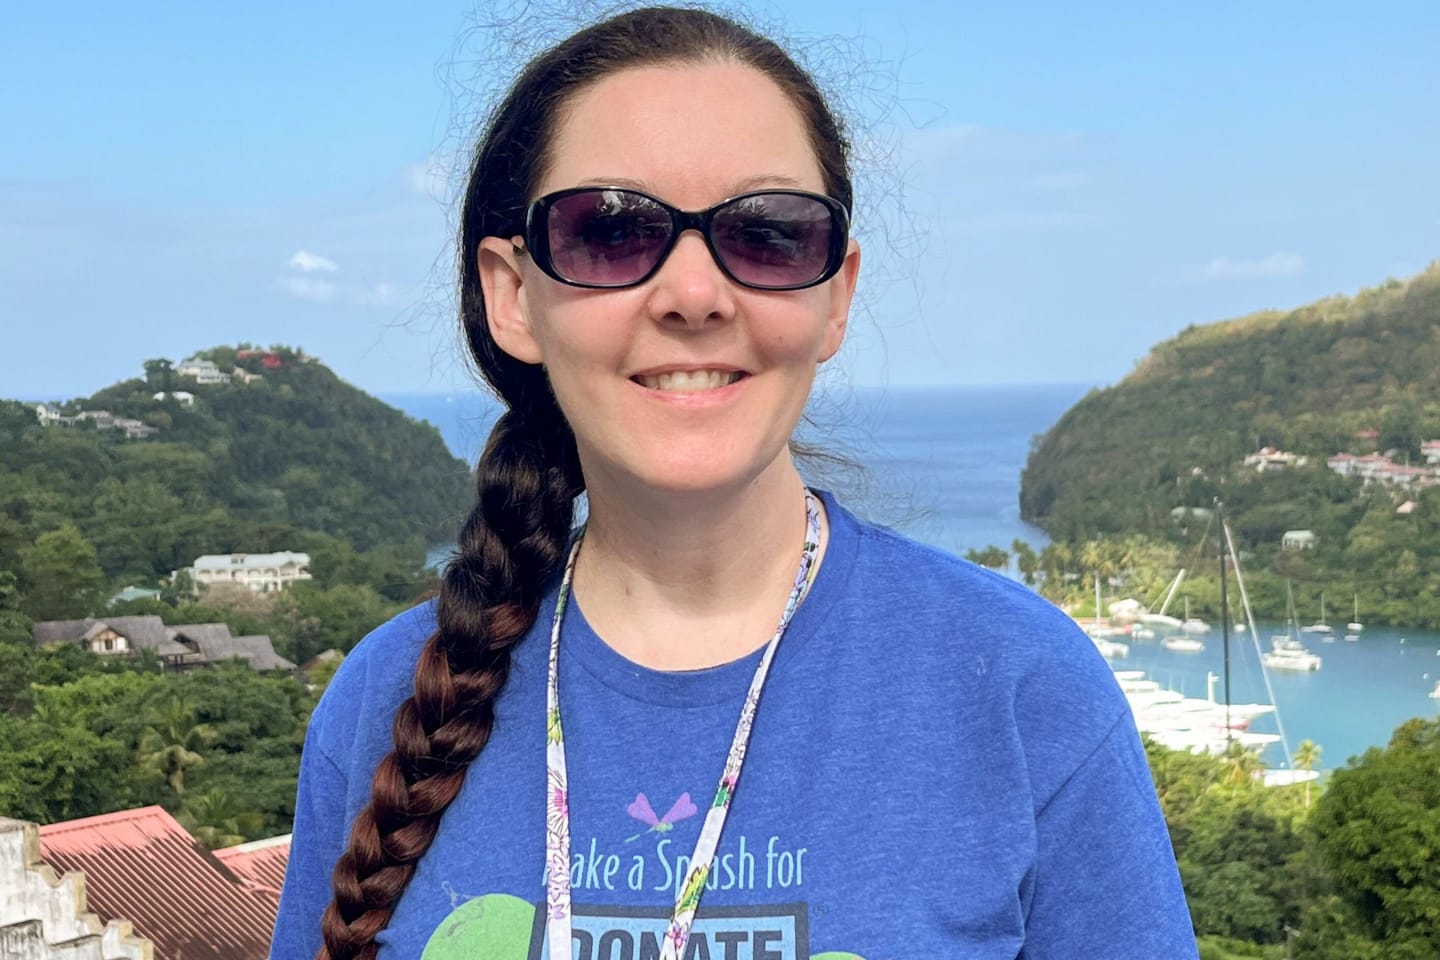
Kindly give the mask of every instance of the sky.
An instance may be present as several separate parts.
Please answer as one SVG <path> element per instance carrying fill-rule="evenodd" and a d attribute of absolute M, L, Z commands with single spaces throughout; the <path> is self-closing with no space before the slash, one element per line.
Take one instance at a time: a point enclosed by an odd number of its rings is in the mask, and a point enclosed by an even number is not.
<path fill-rule="evenodd" d="M 1270 308 L 1287 308 L 1416 273 L 1440 253 L 1440 2 L 1174 4 L 797 1 L 748 7 L 814 65 L 858 133 L 859 185 L 856 231 L 865 252 L 859 300 L 836 374 L 857 385 L 1116 383 L 1156 344 L 1187 327 Z M 297 345 L 372 393 L 456 392 L 471 387 L 452 317 L 453 199 L 478 114 L 533 44 L 563 29 L 586 0 L 489 4 L 458 0 L 216 4 L 80 2 L 10 6 L 0 48 L 0 398 L 53 399 L 81 396 L 141 372 L 142 360 L 241 342 Z"/>

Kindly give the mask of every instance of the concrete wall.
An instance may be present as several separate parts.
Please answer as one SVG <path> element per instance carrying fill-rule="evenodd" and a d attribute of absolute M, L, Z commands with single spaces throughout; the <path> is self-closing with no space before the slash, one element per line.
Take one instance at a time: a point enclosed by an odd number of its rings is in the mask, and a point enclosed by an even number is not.
<path fill-rule="evenodd" d="M 0 818 L 0 960 L 154 960 L 151 942 L 133 936 L 128 922 L 112 922 L 107 926 L 86 909 L 83 873 L 70 873 L 61 877 L 41 860 L 38 830 L 32 823 Z"/>

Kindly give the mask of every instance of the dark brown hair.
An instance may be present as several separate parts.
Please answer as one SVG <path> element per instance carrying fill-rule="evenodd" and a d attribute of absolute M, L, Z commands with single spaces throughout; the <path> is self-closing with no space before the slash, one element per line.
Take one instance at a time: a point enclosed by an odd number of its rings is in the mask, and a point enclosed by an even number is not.
<path fill-rule="evenodd" d="M 617 71 L 640 66 L 718 60 L 748 65 L 767 75 L 789 96 L 805 120 L 828 194 L 852 207 L 847 140 L 812 79 L 778 45 L 724 17 L 696 8 L 636 8 L 588 28 L 531 60 L 494 112 L 475 150 L 464 200 L 458 255 L 461 321 L 474 362 L 507 409 L 495 424 L 477 467 L 478 502 L 461 529 L 458 555 L 443 572 L 436 628 L 417 661 L 413 695 L 398 708 L 393 725 L 394 748 L 376 768 L 370 804 L 356 817 L 347 848 L 334 869 L 334 898 L 323 915 L 320 960 L 372 958 L 378 949 L 373 939 L 386 924 L 476 756 L 487 743 L 494 724 L 494 703 L 507 679 L 511 649 L 534 624 L 542 597 L 558 573 L 572 528 L 574 500 L 585 488 L 572 432 L 556 403 L 542 367 L 520 362 L 501 351 L 490 335 L 476 262 L 477 245 L 486 236 L 510 237 L 523 232 L 524 212 L 548 160 L 547 150 L 570 97 Z"/>

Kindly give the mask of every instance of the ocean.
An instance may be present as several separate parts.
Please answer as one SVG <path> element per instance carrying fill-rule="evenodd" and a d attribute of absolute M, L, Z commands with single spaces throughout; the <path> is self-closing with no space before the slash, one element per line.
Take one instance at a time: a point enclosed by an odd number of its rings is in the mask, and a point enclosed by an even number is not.
<path fill-rule="evenodd" d="M 812 405 L 811 424 L 802 425 L 801 439 L 849 459 L 858 469 L 805 468 L 813 483 L 835 490 L 853 511 L 959 555 L 992 544 L 1007 550 L 1016 538 L 1039 550 L 1049 541 L 1044 532 L 1021 521 L 1018 506 L 1019 477 L 1034 436 L 1045 431 L 1088 390 L 1086 384 L 832 390 Z M 1319 636 L 1305 634 L 1306 646 L 1325 659 L 1320 671 L 1301 674 L 1272 673 L 1272 688 L 1292 751 L 1301 740 L 1312 739 L 1324 749 L 1320 769 L 1333 768 L 1370 746 L 1384 746 L 1396 725 L 1413 716 L 1435 717 L 1440 703 L 1426 696 L 1440 677 L 1440 633 L 1372 627 L 1355 643 L 1324 643 Z M 392 394 L 382 398 L 411 416 L 434 423 L 455 455 L 474 463 L 498 410 L 479 390 L 469 394 Z M 1112 662 L 1117 669 L 1145 669 L 1150 677 L 1189 696 L 1205 697 L 1207 672 L 1223 675 L 1221 643 L 1217 630 L 1200 654 L 1180 654 L 1161 648 L 1157 642 L 1132 642 L 1129 656 Z M 1232 638 L 1232 701 L 1268 702 L 1253 641 L 1242 635 Z M 1261 717 L 1252 726 L 1258 732 L 1274 732 L 1274 718 Z M 1277 746 L 1265 758 L 1274 767 L 1284 759 Z M 1268 646 L 1271 630 L 1261 624 L 1262 643 Z M 438 547 L 431 557 L 437 561 L 447 551 Z"/>

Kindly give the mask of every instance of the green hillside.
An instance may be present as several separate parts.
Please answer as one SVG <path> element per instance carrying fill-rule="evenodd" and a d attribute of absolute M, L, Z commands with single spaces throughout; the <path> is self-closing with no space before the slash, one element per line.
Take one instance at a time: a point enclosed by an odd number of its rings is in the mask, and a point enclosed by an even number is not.
<path fill-rule="evenodd" d="M 237 369 L 250 371 L 250 382 L 203 384 L 177 373 L 167 361 L 148 361 L 145 377 L 127 380 L 53 409 L 64 416 L 102 409 L 159 429 L 153 436 L 133 440 L 88 421 L 42 425 L 32 404 L 0 400 L 0 569 L 19 570 L 14 554 L 43 535 L 72 524 L 93 547 L 106 578 L 150 583 L 206 553 L 302 550 L 313 553 L 317 579 L 353 555 L 385 553 L 393 566 L 415 571 L 427 543 L 451 537 L 471 495 L 467 466 L 448 452 L 436 428 L 412 419 L 339 379 L 331 370 L 293 350 L 278 348 L 241 360 Z M 235 348 L 219 348 L 203 353 L 227 373 L 237 370 Z M 171 395 L 182 390 L 194 396 L 189 404 Z"/>
<path fill-rule="evenodd" d="M 1134 534 L 1184 547 L 1197 539 L 1204 525 L 1175 515 L 1176 507 L 1206 508 L 1223 499 L 1241 547 L 1256 555 L 1255 569 L 1293 580 L 1307 602 L 1320 590 L 1356 594 L 1379 621 L 1419 625 L 1440 623 L 1440 580 L 1440 486 L 1370 483 L 1332 471 L 1326 461 L 1337 454 L 1385 454 L 1397 466 L 1424 466 L 1421 442 L 1440 438 L 1440 260 L 1406 282 L 1391 280 L 1351 297 L 1333 296 L 1289 312 L 1268 312 L 1189 329 L 1153 348 L 1118 385 L 1089 393 L 1035 443 L 1022 477 L 1021 514 L 1065 544 Z M 1261 472 L 1243 459 L 1266 446 L 1304 459 Z M 1316 548 L 1299 553 L 1280 550 L 1284 532 L 1301 528 L 1316 534 Z"/>

